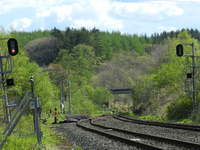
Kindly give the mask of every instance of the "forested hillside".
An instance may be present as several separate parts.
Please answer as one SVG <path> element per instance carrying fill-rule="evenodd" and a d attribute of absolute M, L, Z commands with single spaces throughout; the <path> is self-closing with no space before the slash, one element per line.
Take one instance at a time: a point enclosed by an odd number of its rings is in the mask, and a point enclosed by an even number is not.
<path fill-rule="evenodd" d="M 198 50 L 199 30 L 185 29 L 178 31 L 165 32 L 158 34 L 153 34 L 152 36 L 140 35 L 128 35 L 117 32 L 102 32 L 97 29 L 87 30 L 85 28 L 79 29 L 74 29 L 68 28 L 64 31 L 55 28 L 50 31 L 40 32 L 33 32 L 34 38 L 29 40 L 25 45 L 26 52 L 32 61 L 36 62 L 41 66 L 57 70 L 57 73 L 50 73 L 51 79 L 55 80 L 62 77 L 71 80 L 72 86 L 73 112 L 78 113 L 82 112 L 89 113 L 99 109 L 109 101 L 113 101 L 112 106 L 114 108 L 121 109 L 139 114 L 153 114 L 168 117 L 168 119 L 182 119 L 190 117 L 192 112 L 191 103 L 191 98 L 184 93 L 185 71 L 183 58 L 177 58 L 175 51 L 176 44 L 195 41 L 195 45 Z M 130 96 L 121 95 L 113 97 L 108 90 L 110 88 L 126 88 L 129 87 L 133 88 L 135 92 Z M 30 33 L 14 33 L 18 36 L 23 35 L 24 39 L 28 39 Z M 90 107 L 83 109 L 86 105 Z M 174 113 L 178 114 L 175 118 Z M 60 86 L 58 82 L 56 86 Z"/>
<path fill-rule="evenodd" d="M 128 35 L 117 32 L 102 32 L 97 29 L 87 30 L 85 28 L 79 29 L 75 29 L 67 28 L 64 32 L 55 28 L 50 31 L 20 32 L 14 32 L 10 34 L 17 39 L 21 48 L 20 55 L 28 55 L 33 65 L 37 66 L 35 62 L 48 72 L 42 73 L 42 69 L 36 71 L 31 67 L 26 67 L 30 63 L 20 64 L 26 60 L 25 56 L 17 57 L 16 66 L 22 66 L 14 68 L 20 71 L 21 75 L 26 69 L 34 70 L 34 72 L 21 77 L 22 79 L 16 82 L 23 85 L 22 87 L 17 84 L 15 88 L 20 89 L 28 86 L 27 80 L 31 74 L 35 74 L 36 78 L 45 75 L 49 76 L 57 88 L 61 89 L 61 80 L 66 79 L 71 81 L 72 113 L 86 113 L 90 114 L 101 110 L 104 104 L 108 105 L 108 101 L 111 102 L 111 107 L 121 110 L 133 112 L 140 114 L 150 114 L 161 115 L 173 119 L 178 119 L 190 117 L 191 111 L 191 101 L 183 91 L 185 74 L 183 64 L 180 63 L 181 59 L 184 62 L 183 58 L 177 58 L 175 54 L 175 48 L 178 43 L 187 41 L 191 42 L 195 40 L 191 37 L 198 37 L 200 31 L 196 30 L 188 30 L 165 32 L 148 37 L 145 35 Z M 111 88 L 133 88 L 135 92 L 131 95 L 123 96 L 125 95 L 113 96 L 109 90 Z M 180 107 L 180 116 L 173 118 L 176 109 L 170 107 Z M 59 104 L 60 92 L 57 92 L 57 98 L 49 98 L 45 96 L 43 101 L 45 102 L 51 99 L 57 99 Z M 55 94 L 49 90 L 41 91 L 38 85 L 38 91 L 51 93 L 51 95 L 55 97 Z M 195 46 L 198 48 L 198 41 L 196 40 Z M 48 89 L 52 86 L 44 86 Z M 66 94 L 68 89 L 64 89 Z M 185 98 L 187 102 L 183 101 Z M 185 111 L 186 107 L 188 111 Z"/>
<path fill-rule="evenodd" d="M 55 28 L 54 29 L 50 31 L 50 33 L 51 37 L 38 39 L 32 41 L 26 45 L 26 49 L 31 59 L 36 61 L 37 62 L 41 65 L 48 65 L 50 62 L 51 64 L 58 54 L 59 50 L 64 49 L 69 53 L 71 53 L 72 49 L 79 44 L 83 44 L 91 46 L 94 50 L 95 56 L 100 57 L 101 57 L 101 60 L 105 60 L 109 59 L 115 54 L 124 51 L 134 51 L 140 54 L 144 53 L 144 49 L 149 40 L 146 36 L 130 35 L 123 35 L 119 32 L 107 33 L 109 32 L 101 32 L 98 30 L 94 28 L 95 29 L 89 31 L 84 28 L 80 29 L 81 30 L 67 28 L 65 31 L 61 31 Z M 49 51 L 53 50 L 54 55 L 51 54 L 53 53 L 48 53 L 48 49 Z M 46 56 L 46 59 L 44 59 L 44 56 Z"/>
<path fill-rule="evenodd" d="M 200 40 L 200 33 L 198 29 L 181 29 L 183 30 L 179 30 L 167 32 L 165 31 L 161 33 L 155 33 L 152 35 L 151 36 L 151 41 L 154 43 L 160 43 L 164 41 L 165 39 L 170 38 L 175 38 L 175 37 L 177 38 L 179 33 L 184 32 L 182 31 L 187 31 L 190 35 L 191 33 L 192 38 L 194 38 L 198 40 L 199 42 Z"/>

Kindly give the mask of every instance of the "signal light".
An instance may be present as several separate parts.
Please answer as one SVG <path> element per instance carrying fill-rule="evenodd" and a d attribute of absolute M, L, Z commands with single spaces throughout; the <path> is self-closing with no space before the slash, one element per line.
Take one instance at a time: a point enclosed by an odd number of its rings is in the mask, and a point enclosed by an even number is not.
<path fill-rule="evenodd" d="M 14 84 L 14 79 L 6 79 L 6 82 L 7 86 L 13 86 Z"/>
<path fill-rule="evenodd" d="M 193 77 L 192 73 L 187 73 L 187 78 L 190 79 Z"/>
<path fill-rule="evenodd" d="M 18 51 L 18 44 L 16 39 L 12 38 L 10 38 L 7 43 L 8 49 L 8 53 L 12 56 L 13 56 L 17 55 Z"/>
<path fill-rule="evenodd" d="M 184 52 L 183 51 L 183 45 L 182 44 L 178 44 L 176 47 L 176 52 L 177 56 L 183 56 Z"/>

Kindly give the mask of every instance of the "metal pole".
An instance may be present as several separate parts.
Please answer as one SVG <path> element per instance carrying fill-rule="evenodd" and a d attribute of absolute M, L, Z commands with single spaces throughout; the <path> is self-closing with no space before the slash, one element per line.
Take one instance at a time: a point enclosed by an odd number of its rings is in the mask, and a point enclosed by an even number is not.
<path fill-rule="evenodd" d="M 5 82 L 4 85 L 4 93 L 5 101 L 6 109 L 7 117 L 7 121 L 10 122 L 11 120 L 11 113 L 9 107 L 8 97 L 7 92 L 7 88 L 5 86 Z"/>
<path fill-rule="evenodd" d="M 64 80 L 61 80 L 61 86 L 60 84 L 61 88 L 60 101 L 60 108 L 62 113 L 64 113 Z"/>
<path fill-rule="evenodd" d="M 71 82 L 68 78 L 68 84 L 69 96 L 69 100 L 68 98 L 69 104 L 69 114 L 71 114 Z"/>
<path fill-rule="evenodd" d="M 33 76 L 31 76 L 29 82 L 30 80 L 31 86 L 31 94 L 32 98 L 34 101 L 35 96 L 34 87 L 34 81 Z M 33 115 L 34 129 L 35 133 L 36 132 L 35 123 L 35 119 L 34 110 L 32 111 Z M 35 103 L 33 101 L 31 103 Z M 35 104 L 31 104 L 33 105 Z"/>
<path fill-rule="evenodd" d="M 34 120 L 35 124 L 34 125 L 36 130 L 37 140 L 39 145 L 43 144 L 42 143 L 42 135 L 40 127 L 40 121 L 39 110 L 40 108 L 39 103 L 39 99 L 37 98 L 35 98 L 35 115 L 34 113 L 35 117 L 35 122 Z"/>
<path fill-rule="evenodd" d="M 192 93 L 193 107 L 194 112 L 196 109 L 196 92 L 195 77 L 195 66 L 196 68 L 195 59 L 195 52 L 194 43 L 191 44 L 192 48 Z"/>
<path fill-rule="evenodd" d="M 5 76 L 3 70 L 4 72 L 3 67 L 2 58 L 0 55 L 0 66 L 1 76 L 1 80 L 3 92 L 4 96 L 3 94 L 4 103 L 5 115 L 5 120 L 8 122 L 10 122 L 11 118 L 10 113 L 8 106 L 8 100 L 7 91 L 5 83 Z"/>
<path fill-rule="evenodd" d="M 30 78 L 31 88 L 32 99 L 33 98 L 35 97 L 34 84 L 34 80 L 32 75 Z"/>
<path fill-rule="evenodd" d="M 40 129 L 40 118 L 39 111 L 40 107 L 39 106 L 39 102 L 38 98 L 35 98 L 34 82 L 34 80 L 32 76 L 30 77 L 31 89 L 32 97 L 32 101 L 34 104 L 33 116 L 34 128 L 37 138 L 38 144 L 41 145 L 42 143 L 42 138 L 41 140 L 42 136 L 42 133 Z"/>

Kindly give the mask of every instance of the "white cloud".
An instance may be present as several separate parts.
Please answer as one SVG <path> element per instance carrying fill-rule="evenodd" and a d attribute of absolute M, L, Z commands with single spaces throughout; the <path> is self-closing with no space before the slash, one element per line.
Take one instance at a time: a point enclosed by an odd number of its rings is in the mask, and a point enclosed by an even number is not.
<path fill-rule="evenodd" d="M 167 1 L 180 2 L 195 2 L 200 3 L 200 0 L 164 0 L 162 1 Z"/>
<path fill-rule="evenodd" d="M 90 29 L 95 28 L 93 27 L 99 28 L 103 28 L 105 30 L 118 30 L 123 29 L 123 25 L 122 22 L 118 21 L 120 20 L 116 20 L 109 18 L 103 18 L 105 19 L 100 20 L 102 19 L 98 20 L 84 20 L 82 19 L 74 20 L 72 24 L 73 27 L 81 28 L 82 27 L 86 27 Z"/>
<path fill-rule="evenodd" d="M 10 11 L 15 8 L 34 8 L 36 11 L 36 17 L 40 17 L 39 18 L 43 17 L 48 17 L 52 15 L 56 15 L 58 19 L 57 18 L 57 22 L 61 22 L 71 17 L 75 14 L 79 14 L 81 19 L 85 13 L 86 12 L 90 12 L 91 15 L 96 15 L 96 17 L 100 17 L 109 16 L 112 12 L 112 14 L 116 14 L 120 16 L 130 16 L 134 14 L 139 14 L 151 16 L 159 15 L 161 14 L 169 16 L 178 16 L 183 14 L 183 9 L 179 8 L 176 4 L 176 1 L 181 1 L 179 0 L 170 1 L 162 0 L 151 0 L 140 2 L 122 2 L 111 0 L 67 0 L 69 1 L 61 0 L 25 0 L 1 0 L 0 3 L 0 14 L 5 12 Z M 188 1 L 190 0 L 186 0 L 184 1 Z M 180 0 L 183 1 L 185 0 Z M 191 0 L 194 1 L 196 0 Z"/>
<path fill-rule="evenodd" d="M 126 2 L 128 3 L 120 2 L 115 2 L 113 6 L 114 12 L 119 15 L 122 16 L 126 16 L 134 14 L 138 14 L 150 16 L 166 15 L 167 16 L 178 16 L 183 14 L 184 10 L 178 7 L 176 3 L 175 2 L 163 1 L 161 0 L 157 1 L 153 0 L 155 1 L 136 2 Z"/>
<path fill-rule="evenodd" d="M 74 20 L 73 22 L 73 26 L 75 26 L 79 28 L 82 27 L 88 27 L 90 29 L 98 26 L 98 23 L 96 21 L 92 20 L 86 20 L 81 19 L 77 20 Z"/>
<path fill-rule="evenodd" d="M 51 15 L 51 11 L 39 11 L 36 13 L 36 17 L 40 18 L 49 17 Z"/>
<path fill-rule="evenodd" d="M 10 25 L 11 29 L 15 30 L 19 30 L 22 31 L 26 29 L 31 26 L 32 20 L 28 18 L 22 18 L 20 19 L 14 20 Z"/>
<path fill-rule="evenodd" d="M 185 10 L 188 3 L 192 2 L 195 3 L 200 2 L 200 0 L 155 0 L 131 1 L 127 2 L 116 0 L 0 0 L 0 18 L 2 14 L 13 10 L 16 8 L 23 10 L 23 8 L 31 8 L 31 15 L 35 10 L 35 15 L 31 16 L 20 14 L 20 19 L 15 18 L 15 20 L 11 24 L 11 28 L 19 30 L 32 29 L 33 26 L 37 29 L 42 28 L 53 28 L 54 26 L 64 28 L 68 26 L 73 27 L 82 27 L 91 28 L 95 27 L 104 30 L 119 30 L 122 32 L 126 32 L 129 30 L 133 31 L 144 30 L 137 27 L 143 26 L 145 32 L 148 27 L 151 28 L 157 29 L 160 24 L 159 21 L 171 20 L 176 19 L 177 16 L 184 16 L 187 11 Z M 159 27 L 159 29 L 166 29 L 163 23 L 163 27 Z M 30 18 L 25 18 L 28 16 Z M 24 11 L 28 11 L 27 9 Z M 171 26 L 175 26 L 174 24 Z"/>
<path fill-rule="evenodd" d="M 39 18 L 44 18 L 52 16 L 57 16 L 57 23 L 61 23 L 66 22 L 72 26 L 75 27 L 89 27 L 87 28 L 97 27 L 105 29 L 113 29 L 117 30 L 122 28 L 122 22 L 118 19 L 116 19 L 110 16 L 110 14 L 109 14 L 112 9 L 112 4 L 110 0 L 104 0 L 98 1 L 100 0 L 89 0 L 81 1 L 77 0 L 69 5 L 64 5 L 56 6 L 52 7 L 49 9 L 38 10 L 37 14 L 35 15 Z"/>
<path fill-rule="evenodd" d="M 48 8 L 53 6 L 62 4 L 65 0 L 0 0 L 0 11 L 1 9 L 0 14 L 1 14 L 11 11 L 16 8 L 36 8 L 34 9 Z"/>
<path fill-rule="evenodd" d="M 168 31 L 166 32 L 171 31 L 176 31 L 178 29 L 176 27 L 172 27 L 164 26 L 159 26 L 158 29 L 160 32 L 164 31 Z"/>
<path fill-rule="evenodd" d="M 116 30 L 125 31 L 126 25 L 127 22 L 131 23 L 137 20 L 138 22 L 141 18 L 144 20 L 162 20 L 167 17 L 178 16 L 182 15 L 184 12 L 183 8 L 178 7 L 177 2 L 173 1 L 157 0 L 151 0 L 140 2 L 141 1 L 135 2 L 126 2 L 110 0 L 73 0 L 68 4 L 56 5 L 51 7 L 37 8 L 37 18 L 44 18 L 48 17 L 48 20 L 52 16 L 56 16 L 57 23 L 67 24 L 67 26 L 78 27 L 78 28 L 82 27 L 91 28 L 95 27 L 104 30 Z"/>
<path fill-rule="evenodd" d="M 72 11 L 72 10 L 76 8 L 76 5 L 62 5 L 60 6 L 55 6 L 50 8 L 39 10 L 37 10 L 36 17 L 39 18 L 43 18 L 48 17 L 52 15 L 56 15 L 57 17 L 57 21 L 58 23 L 62 22 L 66 19 L 71 19 Z"/>

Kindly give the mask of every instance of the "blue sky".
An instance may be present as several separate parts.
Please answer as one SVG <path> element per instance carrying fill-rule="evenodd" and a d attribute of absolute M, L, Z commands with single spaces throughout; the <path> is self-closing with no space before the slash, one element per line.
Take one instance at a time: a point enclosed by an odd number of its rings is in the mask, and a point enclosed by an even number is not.
<path fill-rule="evenodd" d="M 0 0 L 0 29 L 3 29 L 7 31 L 17 30 L 18 31 L 29 31 L 49 29 L 56 27 L 60 29 L 64 29 L 67 27 L 79 28 L 84 27 L 88 29 L 95 27 L 104 31 L 119 31 L 123 33 L 135 34 L 151 34 L 155 32 L 170 31 L 185 28 L 189 28 L 200 29 L 200 19 L 199 15 L 200 11 L 200 0 Z"/>

